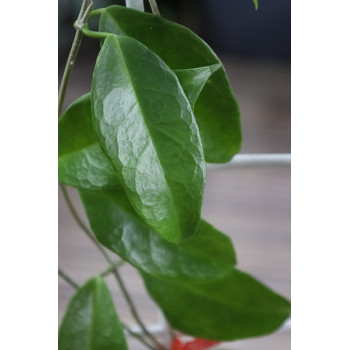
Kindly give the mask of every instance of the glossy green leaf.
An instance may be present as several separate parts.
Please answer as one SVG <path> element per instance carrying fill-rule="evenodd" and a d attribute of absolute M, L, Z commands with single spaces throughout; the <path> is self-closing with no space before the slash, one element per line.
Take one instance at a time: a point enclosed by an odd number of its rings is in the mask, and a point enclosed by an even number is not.
<path fill-rule="evenodd" d="M 58 131 L 58 148 L 59 152 L 58 165 L 58 178 L 60 182 L 73 187 L 94 190 L 114 188 L 121 186 L 115 170 L 108 159 L 103 153 L 99 145 L 93 129 L 91 111 L 90 94 L 85 94 L 73 102 L 68 108 L 59 122 Z M 210 66 L 193 69 L 177 70 L 175 72 L 191 105 L 196 101 L 206 82 L 210 77 L 219 67 L 219 64 Z"/>
<path fill-rule="evenodd" d="M 195 103 L 194 112 L 201 135 L 206 161 L 212 163 L 220 163 L 229 161 L 239 150 L 241 145 L 241 130 L 239 109 L 226 75 L 224 68 L 216 55 L 204 41 L 187 28 L 154 15 L 138 11 L 121 6 L 109 6 L 100 17 L 100 31 L 133 37 L 141 42 L 158 55 L 172 70 L 193 69 L 219 64 L 220 67 L 207 82 L 200 97 Z"/>
<path fill-rule="evenodd" d="M 92 91 L 92 106 L 94 127 L 101 146 L 110 159 L 117 171 L 126 193 L 134 208 L 150 227 L 168 241 L 178 242 L 193 235 L 199 222 L 206 174 L 204 156 L 198 128 L 189 103 L 174 73 L 166 66 L 162 60 L 146 47 L 134 39 L 123 36 L 118 37 L 111 35 L 105 41 L 98 57 L 93 76 Z"/>
<path fill-rule="evenodd" d="M 90 94 L 86 94 L 74 101 L 68 108 L 59 122 L 58 127 L 58 181 L 73 187 L 95 190 L 106 188 L 112 188 L 121 186 L 115 170 L 109 160 L 103 153 L 93 130 L 90 99 Z"/>
<path fill-rule="evenodd" d="M 116 312 L 108 289 L 105 283 L 101 277 L 97 277 L 90 280 L 76 292 L 69 304 L 59 330 L 58 345 L 58 350 L 128 350 L 124 336 L 122 327 Z"/>
<path fill-rule="evenodd" d="M 144 282 L 149 293 L 163 311 L 170 324 L 175 328 L 187 334 L 203 338 L 218 340 L 233 340 L 263 335 L 276 331 L 290 315 L 290 303 L 247 274 L 234 269 L 230 275 L 220 280 L 209 282 L 196 282 L 174 281 L 156 278 L 143 273 Z"/>
<path fill-rule="evenodd" d="M 189 239 L 179 244 L 173 244 L 163 239 L 145 224 L 140 219 L 131 206 L 123 190 L 119 189 L 107 191 L 92 191 L 80 190 L 80 195 L 92 229 L 100 243 L 136 267 L 155 276 L 178 279 L 188 279 L 207 280 L 220 278 L 230 273 L 236 261 L 235 253 L 230 239 L 202 219 L 195 235 Z"/>
<path fill-rule="evenodd" d="M 192 107 L 193 108 L 196 101 L 206 83 L 213 73 L 217 71 L 221 67 L 219 63 L 214 65 L 197 68 L 189 69 L 175 70 L 174 72 L 177 76 L 182 87 Z"/>
<path fill-rule="evenodd" d="M 259 9 L 258 8 L 258 0 L 253 0 L 255 6 L 255 10 Z"/>

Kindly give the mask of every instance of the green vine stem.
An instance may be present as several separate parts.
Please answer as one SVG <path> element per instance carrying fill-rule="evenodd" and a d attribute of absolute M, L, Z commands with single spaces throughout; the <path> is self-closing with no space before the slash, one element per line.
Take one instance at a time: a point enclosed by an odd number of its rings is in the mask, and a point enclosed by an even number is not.
<path fill-rule="evenodd" d="M 94 4 L 91 0 L 91 2 L 84 13 L 85 14 L 81 17 L 80 21 L 82 24 L 87 23 L 88 19 L 89 20 L 91 12 L 94 10 Z"/>
<path fill-rule="evenodd" d="M 105 277 L 112 273 L 113 273 L 114 268 L 115 269 L 117 269 L 121 267 L 125 264 L 125 262 L 124 260 L 120 260 L 113 265 L 109 266 L 106 270 L 101 273 L 100 274 L 101 277 Z"/>
<path fill-rule="evenodd" d="M 151 350 L 156 350 L 156 349 L 142 338 L 138 333 L 134 332 L 127 327 L 126 325 L 122 324 L 123 327 L 126 332 L 131 336 L 135 338 L 146 347 Z"/>
<path fill-rule="evenodd" d="M 111 260 L 107 253 L 105 251 L 96 240 L 94 236 L 87 226 L 84 223 L 77 212 L 71 200 L 65 185 L 61 184 L 60 183 L 60 187 L 65 200 L 69 210 L 78 225 L 85 233 L 96 246 L 110 264 Z M 113 263 L 112 261 L 111 266 Z"/>
<path fill-rule="evenodd" d="M 148 338 L 152 340 L 159 350 L 166 350 L 166 349 L 163 345 L 159 343 L 155 337 L 150 333 L 144 325 L 139 316 L 137 312 L 133 302 L 131 298 L 119 273 L 117 269 L 113 269 L 113 273 L 117 280 L 123 295 L 126 300 L 129 307 L 130 311 L 144 334 L 148 336 Z"/>
<path fill-rule="evenodd" d="M 79 288 L 79 285 L 70 277 L 60 268 L 58 268 L 58 275 L 64 280 L 72 287 L 76 289 Z M 114 269 L 116 269 L 121 267 L 125 264 L 125 260 L 121 260 L 108 267 L 106 270 L 99 274 L 102 277 L 106 277 L 112 273 Z"/>
<path fill-rule="evenodd" d="M 73 204 L 66 188 L 65 185 L 61 184 L 60 183 L 60 187 L 66 203 L 71 214 L 78 225 L 93 243 L 101 253 L 110 265 L 114 265 L 114 263 L 102 246 L 98 243 L 94 236 L 87 226 L 84 223 L 77 212 Z"/>
<path fill-rule="evenodd" d="M 76 29 L 76 32 L 68 58 L 66 64 L 62 78 L 58 96 L 58 117 L 61 116 L 63 104 L 69 79 L 79 50 L 81 43 L 83 35 L 81 30 Z M 77 21 L 81 21 L 88 8 L 89 4 L 88 4 L 90 0 L 84 0 L 79 14 L 77 20 Z"/>
<path fill-rule="evenodd" d="M 79 287 L 79 285 L 70 277 L 65 273 L 62 269 L 58 268 L 58 275 L 73 288 L 76 289 L 80 288 Z"/>
<path fill-rule="evenodd" d="M 158 6 L 156 2 L 156 0 L 149 0 L 149 3 L 153 14 L 159 16 L 161 16 L 160 12 L 158 8 Z"/>
<path fill-rule="evenodd" d="M 99 8 L 101 9 L 96 9 L 91 12 L 89 18 L 89 19 L 102 14 L 105 10 L 104 8 Z"/>
<path fill-rule="evenodd" d="M 83 34 L 89 37 L 94 38 L 101 39 L 105 39 L 109 36 L 114 35 L 116 34 L 107 33 L 103 32 L 99 32 L 93 31 L 89 29 L 87 24 L 85 24 L 80 28 Z"/>

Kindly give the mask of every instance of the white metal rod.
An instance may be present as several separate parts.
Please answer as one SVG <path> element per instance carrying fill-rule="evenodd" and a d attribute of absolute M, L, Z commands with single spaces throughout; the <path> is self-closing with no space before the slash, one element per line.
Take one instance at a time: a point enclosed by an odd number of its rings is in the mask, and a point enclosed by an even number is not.
<path fill-rule="evenodd" d="M 166 330 L 166 326 L 162 323 L 156 323 L 158 324 L 154 324 L 146 325 L 146 329 L 152 334 L 157 335 L 157 334 L 161 334 Z M 141 335 L 143 332 L 139 326 L 135 324 L 134 324 L 130 326 L 129 327 L 132 332 L 133 332 Z"/>
<path fill-rule="evenodd" d="M 144 0 L 126 0 L 126 7 L 128 7 L 133 8 L 137 10 L 144 11 Z"/>
<path fill-rule="evenodd" d="M 243 169 L 260 168 L 286 168 L 290 167 L 291 163 L 291 155 L 288 153 L 283 153 L 279 154 L 239 154 L 234 157 L 230 162 L 222 164 L 207 164 L 208 169 L 214 169 L 237 168 Z"/>
<path fill-rule="evenodd" d="M 159 323 L 155 324 L 147 325 L 146 328 L 151 334 L 155 335 L 159 335 L 163 333 L 167 330 L 167 326 L 162 319 Z M 287 331 L 291 329 L 291 319 L 289 318 L 284 322 L 280 328 L 281 331 Z M 130 330 L 141 335 L 142 331 L 140 327 L 137 324 L 129 326 Z"/>

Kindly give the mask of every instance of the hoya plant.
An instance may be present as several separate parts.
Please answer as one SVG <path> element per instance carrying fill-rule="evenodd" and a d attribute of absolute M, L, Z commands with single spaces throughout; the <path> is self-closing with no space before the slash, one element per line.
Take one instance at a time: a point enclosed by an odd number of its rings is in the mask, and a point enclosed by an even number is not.
<path fill-rule="evenodd" d="M 139 10 L 124 6 L 112 6 L 95 10 L 92 1 L 84 0 L 75 24 L 76 34 L 63 76 L 59 94 L 58 155 L 58 176 L 65 199 L 78 224 L 101 252 L 109 264 L 107 271 L 93 277 L 82 286 L 78 286 L 60 269 L 59 274 L 77 290 L 69 304 L 59 330 L 59 350 L 124 350 L 128 348 L 126 334 L 133 336 L 150 349 L 203 349 L 218 342 L 254 337 L 274 332 L 290 315 L 290 303 L 251 276 L 236 268 L 236 256 L 231 239 L 200 217 L 206 177 L 206 163 L 228 163 L 241 147 L 240 113 L 223 65 L 211 48 L 199 37 L 187 28 L 162 18 L 155 1 L 149 1 L 153 14 L 140 11 L 143 7 L 141 1 L 128 1 L 127 5 L 134 4 Z M 132 301 L 132 294 L 125 288 L 119 267 L 125 261 L 137 269 L 150 296 L 164 313 L 173 335 L 175 331 L 198 338 L 188 347 L 173 338 L 172 345 L 163 343 L 148 331 Z M 100 41 L 101 46 L 95 65 L 90 92 L 74 101 L 61 116 L 65 93 L 71 71 L 83 36 Z M 141 334 L 133 332 L 120 321 L 104 278 L 109 272 L 114 275 L 141 330 Z M 89 229 L 79 217 L 70 199 L 66 186 L 77 188 L 89 222 Z M 96 32 L 89 29 L 88 20 L 99 15 L 99 28 Z"/>

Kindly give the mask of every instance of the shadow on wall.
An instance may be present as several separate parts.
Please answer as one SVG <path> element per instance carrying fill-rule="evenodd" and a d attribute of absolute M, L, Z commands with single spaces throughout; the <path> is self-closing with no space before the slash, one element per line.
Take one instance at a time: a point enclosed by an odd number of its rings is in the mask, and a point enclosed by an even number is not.
<path fill-rule="evenodd" d="M 286 59 L 290 59 L 291 49 L 291 0 L 259 0 L 259 8 L 256 12 L 252 0 L 199 0 L 202 20 L 202 27 L 203 35 L 212 48 L 220 52 L 244 55 Z"/>

